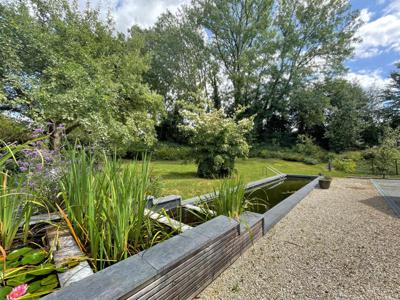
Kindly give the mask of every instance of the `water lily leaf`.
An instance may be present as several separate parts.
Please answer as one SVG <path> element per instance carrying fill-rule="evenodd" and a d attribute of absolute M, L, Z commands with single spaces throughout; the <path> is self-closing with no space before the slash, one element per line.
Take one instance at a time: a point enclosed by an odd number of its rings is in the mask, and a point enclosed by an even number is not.
<path fill-rule="evenodd" d="M 31 294 L 35 292 L 40 288 L 41 288 L 41 280 L 37 280 L 39 281 L 35 281 L 29 284 L 27 291 L 27 293 L 30 293 Z"/>
<path fill-rule="evenodd" d="M 5 299 L 6 296 L 12 291 L 12 287 L 6 286 L 1 288 L 0 289 L 0 299 Z"/>
<path fill-rule="evenodd" d="M 7 280 L 7 285 L 10 286 L 14 287 L 28 282 L 35 278 L 35 276 L 34 275 L 24 274 Z"/>
<path fill-rule="evenodd" d="M 36 275 L 45 275 L 50 273 L 56 270 L 57 270 L 56 266 L 52 264 L 42 264 L 33 269 L 28 271 L 29 274 Z"/>
<path fill-rule="evenodd" d="M 58 286 L 58 280 L 56 275 L 54 274 L 52 274 L 50 275 L 45 278 L 41 280 L 41 285 L 45 286 L 46 285 L 51 285 L 55 283 L 57 283 Z"/>
<path fill-rule="evenodd" d="M 48 254 L 46 251 L 42 250 L 36 250 L 36 251 L 29 253 L 22 258 L 21 263 L 24 265 L 31 264 L 29 265 L 34 265 L 38 264 L 42 262 L 47 258 Z"/>
<path fill-rule="evenodd" d="M 49 293 L 51 292 L 58 287 L 58 282 L 51 284 L 42 286 L 35 292 L 38 293 L 42 293 L 46 292 Z"/>
<path fill-rule="evenodd" d="M 25 255 L 29 252 L 31 252 L 35 250 L 29 247 L 24 247 L 13 251 L 7 255 L 7 261 L 13 261 L 18 260 L 21 256 Z"/>

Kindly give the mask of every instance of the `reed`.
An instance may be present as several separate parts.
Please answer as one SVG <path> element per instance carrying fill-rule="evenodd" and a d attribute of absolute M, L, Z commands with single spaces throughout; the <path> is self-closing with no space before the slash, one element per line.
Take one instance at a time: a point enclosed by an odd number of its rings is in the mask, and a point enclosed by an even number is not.
<path fill-rule="evenodd" d="M 142 162 L 133 161 L 127 165 L 114 157 L 110 158 L 105 155 L 91 155 L 82 150 L 73 150 L 70 154 L 69 169 L 62 180 L 61 189 L 67 217 L 71 223 L 77 237 L 90 256 L 95 270 L 103 269 L 112 263 L 123 259 L 144 249 L 165 238 L 169 237 L 171 233 L 151 219 L 145 212 L 150 185 L 149 166 L 149 160 L 145 157 Z"/>
<path fill-rule="evenodd" d="M 9 145 L 1 141 L 4 145 L 4 147 L 0 148 L 0 236 L 1 246 L 6 250 L 10 249 L 17 235 L 19 228 L 23 225 L 22 238 L 26 243 L 29 231 L 29 223 L 32 212 L 32 205 L 33 201 L 32 196 L 27 189 L 27 186 L 23 179 L 12 176 L 5 170 L 5 164 L 8 159 L 14 159 L 16 162 L 15 155 L 16 153 L 26 148 L 27 144 L 16 146 Z"/>
<path fill-rule="evenodd" d="M 215 211 L 217 215 L 224 215 L 236 219 L 246 210 L 250 204 L 245 196 L 246 191 L 244 183 L 240 177 L 235 178 L 222 180 L 219 187 L 219 190 L 213 192 L 216 194 L 216 198 L 212 201 L 212 205 L 211 209 Z"/>

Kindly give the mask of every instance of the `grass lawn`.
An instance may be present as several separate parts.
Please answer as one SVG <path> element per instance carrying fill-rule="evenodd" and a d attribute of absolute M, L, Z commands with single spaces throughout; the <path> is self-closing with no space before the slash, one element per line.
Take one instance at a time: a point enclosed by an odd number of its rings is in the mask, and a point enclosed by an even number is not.
<path fill-rule="evenodd" d="M 180 195 L 185 199 L 213 191 L 213 188 L 217 188 L 219 184 L 219 180 L 201 179 L 196 176 L 197 165 L 193 163 L 185 163 L 181 161 L 152 161 L 151 166 L 152 174 L 160 177 L 162 184 L 162 195 L 169 195 L 171 194 Z M 320 173 L 331 176 L 338 177 L 342 177 L 350 175 L 343 172 L 336 171 L 328 172 L 326 168 L 326 164 L 308 165 L 298 162 L 292 162 L 274 159 L 264 159 L 252 158 L 245 160 L 237 160 L 235 166 L 238 173 L 246 183 L 266 177 L 276 175 L 266 169 L 267 166 L 271 166 L 283 173 L 293 174 L 316 175 Z"/>

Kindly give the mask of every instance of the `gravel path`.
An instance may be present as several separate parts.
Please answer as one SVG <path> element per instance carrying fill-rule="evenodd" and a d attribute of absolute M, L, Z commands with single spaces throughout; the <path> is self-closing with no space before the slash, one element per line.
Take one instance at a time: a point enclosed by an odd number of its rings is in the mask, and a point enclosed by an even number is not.
<path fill-rule="evenodd" d="M 349 179 L 335 179 L 329 190 L 316 189 L 310 194 L 270 231 L 197 297 L 197 299 L 345 299 L 400 299 L 400 219 L 396 218 L 369 180 Z"/>

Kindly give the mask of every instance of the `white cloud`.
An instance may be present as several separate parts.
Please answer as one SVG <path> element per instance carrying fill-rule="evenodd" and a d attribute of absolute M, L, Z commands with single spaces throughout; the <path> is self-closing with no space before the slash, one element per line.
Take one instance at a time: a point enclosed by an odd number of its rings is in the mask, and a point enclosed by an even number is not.
<path fill-rule="evenodd" d="M 122 31 L 126 31 L 126 29 L 131 27 L 134 23 L 142 27 L 148 27 L 154 24 L 157 19 L 159 15 L 168 10 L 174 12 L 183 4 L 189 2 L 186 0 L 121 0 L 119 6 L 115 9 L 114 14 L 117 26 L 117 30 Z"/>
<path fill-rule="evenodd" d="M 384 78 L 381 71 L 379 70 L 371 71 L 365 70 L 361 70 L 357 72 L 350 72 L 344 77 L 348 80 L 352 82 L 360 84 L 361 87 L 366 90 L 374 90 L 381 89 L 388 85 L 390 82 L 390 78 Z"/>
<path fill-rule="evenodd" d="M 91 6 L 95 8 L 101 7 L 102 13 L 110 9 L 116 24 L 116 31 L 125 32 L 134 24 L 144 27 L 148 27 L 154 24 L 160 15 L 168 10 L 175 13 L 179 7 L 185 3 L 189 3 L 189 0 L 91 0 Z M 81 8 L 85 8 L 87 0 L 79 0 L 79 4 Z"/>
<path fill-rule="evenodd" d="M 373 14 L 366 9 L 361 10 L 360 15 L 360 19 L 366 23 L 361 26 L 356 35 L 361 38 L 362 42 L 356 46 L 355 59 L 373 57 L 385 52 L 393 50 L 400 53 L 400 1 L 396 0 L 392 0 L 387 6 L 382 16 L 374 20 L 371 20 Z"/>

